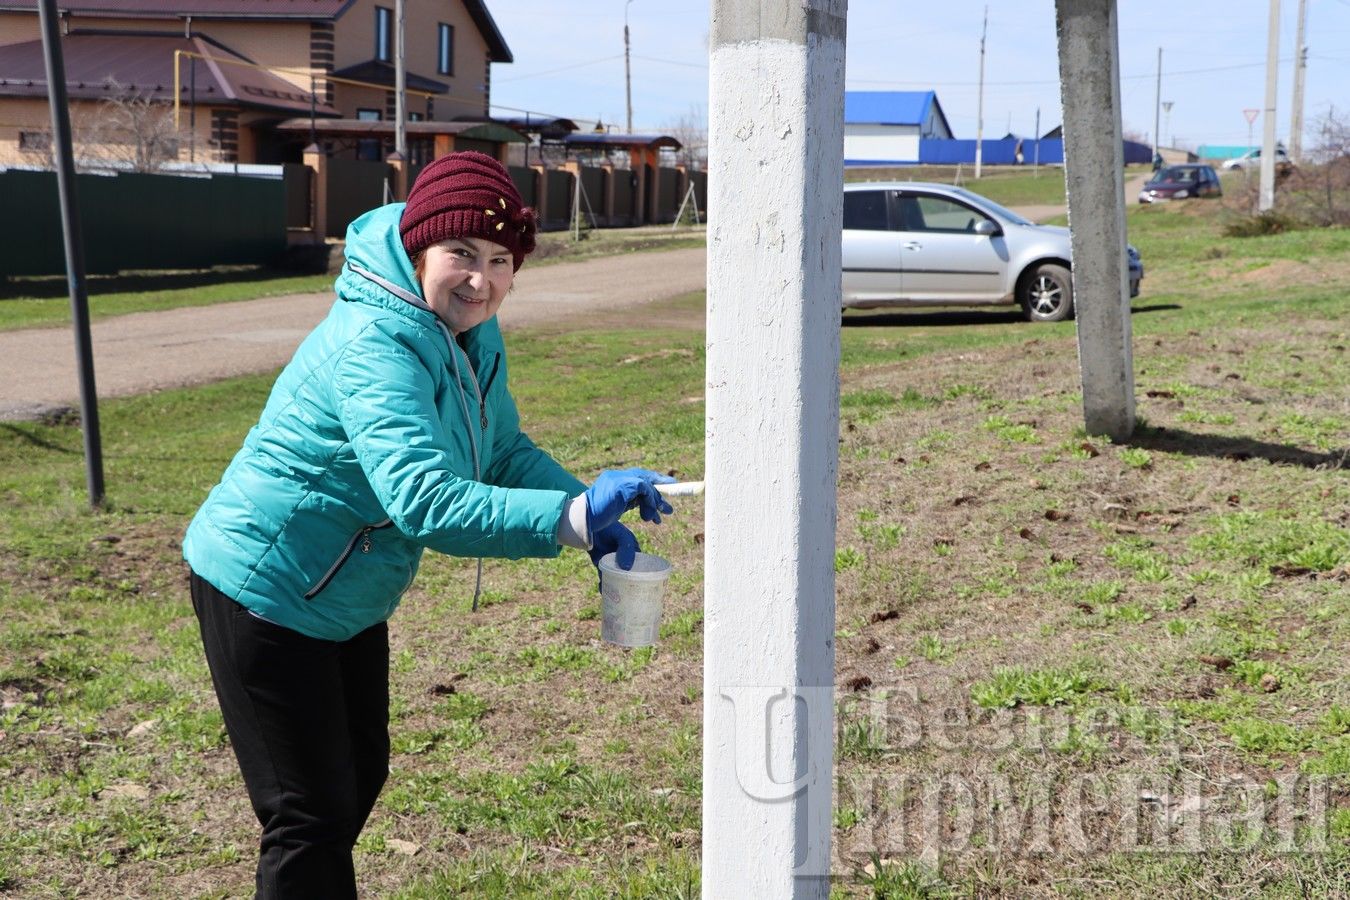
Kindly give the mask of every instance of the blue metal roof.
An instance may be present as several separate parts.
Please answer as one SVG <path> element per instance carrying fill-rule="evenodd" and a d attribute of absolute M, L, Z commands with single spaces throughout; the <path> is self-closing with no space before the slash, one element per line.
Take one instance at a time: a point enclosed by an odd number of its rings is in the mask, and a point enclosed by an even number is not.
<path fill-rule="evenodd" d="M 935 91 L 845 91 L 844 122 L 850 124 L 920 125 L 925 122 L 931 105 L 936 102 Z"/>

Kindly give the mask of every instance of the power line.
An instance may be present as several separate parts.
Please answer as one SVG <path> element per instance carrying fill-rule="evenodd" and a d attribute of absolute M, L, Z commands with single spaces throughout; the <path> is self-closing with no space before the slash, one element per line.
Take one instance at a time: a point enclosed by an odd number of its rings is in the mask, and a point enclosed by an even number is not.
<path fill-rule="evenodd" d="M 493 80 L 498 83 L 515 81 L 547 75 L 612 61 L 622 58 L 622 53 L 609 56 L 571 64 L 521 75 L 515 75 L 508 78 L 497 78 Z"/>

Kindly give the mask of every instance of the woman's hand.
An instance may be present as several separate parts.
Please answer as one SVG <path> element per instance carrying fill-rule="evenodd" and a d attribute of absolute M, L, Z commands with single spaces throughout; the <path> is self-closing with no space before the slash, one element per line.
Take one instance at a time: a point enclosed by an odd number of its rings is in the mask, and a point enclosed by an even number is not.
<path fill-rule="evenodd" d="M 619 521 L 624 512 L 636 507 L 644 521 L 660 523 L 662 513 L 669 514 L 674 510 L 655 488 L 654 484 L 673 483 L 674 478 L 649 470 L 634 468 L 623 470 L 609 470 L 602 472 L 585 494 L 587 505 L 587 526 L 593 541 L 598 547 L 598 535 Z"/>
<path fill-rule="evenodd" d="M 632 568 L 636 554 L 640 549 L 640 545 L 634 534 L 620 522 L 615 522 L 605 528 L 592 534 L 593 541 L 589 556 L 598 570 L 600 559 L 611 552 L 616 553 L 616 561 L 620 569 L 628 570 Z"/>

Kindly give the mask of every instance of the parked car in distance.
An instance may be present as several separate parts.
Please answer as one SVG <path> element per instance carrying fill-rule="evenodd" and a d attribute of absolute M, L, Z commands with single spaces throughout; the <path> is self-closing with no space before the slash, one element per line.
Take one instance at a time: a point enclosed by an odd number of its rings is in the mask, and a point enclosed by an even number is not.
<path fill-rule="evenodd" d="M 1250 167 L 1254 169 L 1259 168 L 1261 152 L 1260 148 L 1253 148 L 1240 156 L 1223 162 L 1221 167 L 1225 170 L 1242 170 Z M 1276 163 L 1277 171 L 1284 172 L 1293 167 L 1293 163 L 1283 148 L 1276 147 Z"/>
<path fill-rule="evenodd" d="M 1211 166 L 1203 164 L 1178 164 L 1161 168 L 1142 188 L 1138 197 L 1139 203 L 1149 203 L 1164 200 L 1222 196 L 1222 188 L 1218 174 Z"/>
<path fill-rule="evenodd" d="M 990 200 L 960 187 L 920 182 L 861 182 L 845 184 L 843 202 L 843 306 L 847 308 L 1020 304 L 1027 319 L 1034 321 L 1059 321 L 1073 314 L 1070 229 L 1036 224 Z M 1130 297 L 1139 293 L 1144 268 L 1136 248 L 1127 247 Z"/>

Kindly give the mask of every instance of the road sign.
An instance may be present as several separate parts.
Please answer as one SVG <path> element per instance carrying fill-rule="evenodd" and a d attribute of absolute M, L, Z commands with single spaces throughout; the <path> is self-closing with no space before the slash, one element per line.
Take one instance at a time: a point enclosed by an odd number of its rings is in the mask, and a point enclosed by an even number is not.
<path fill-rule="evenodd" d="M 1256 119 L 1259 115 L 1261 111 L 1258 109 L 1252 109 L 1248 108 L 1243 110 L 1244 115 L 1249 125 L 1253 124 Z"/>

